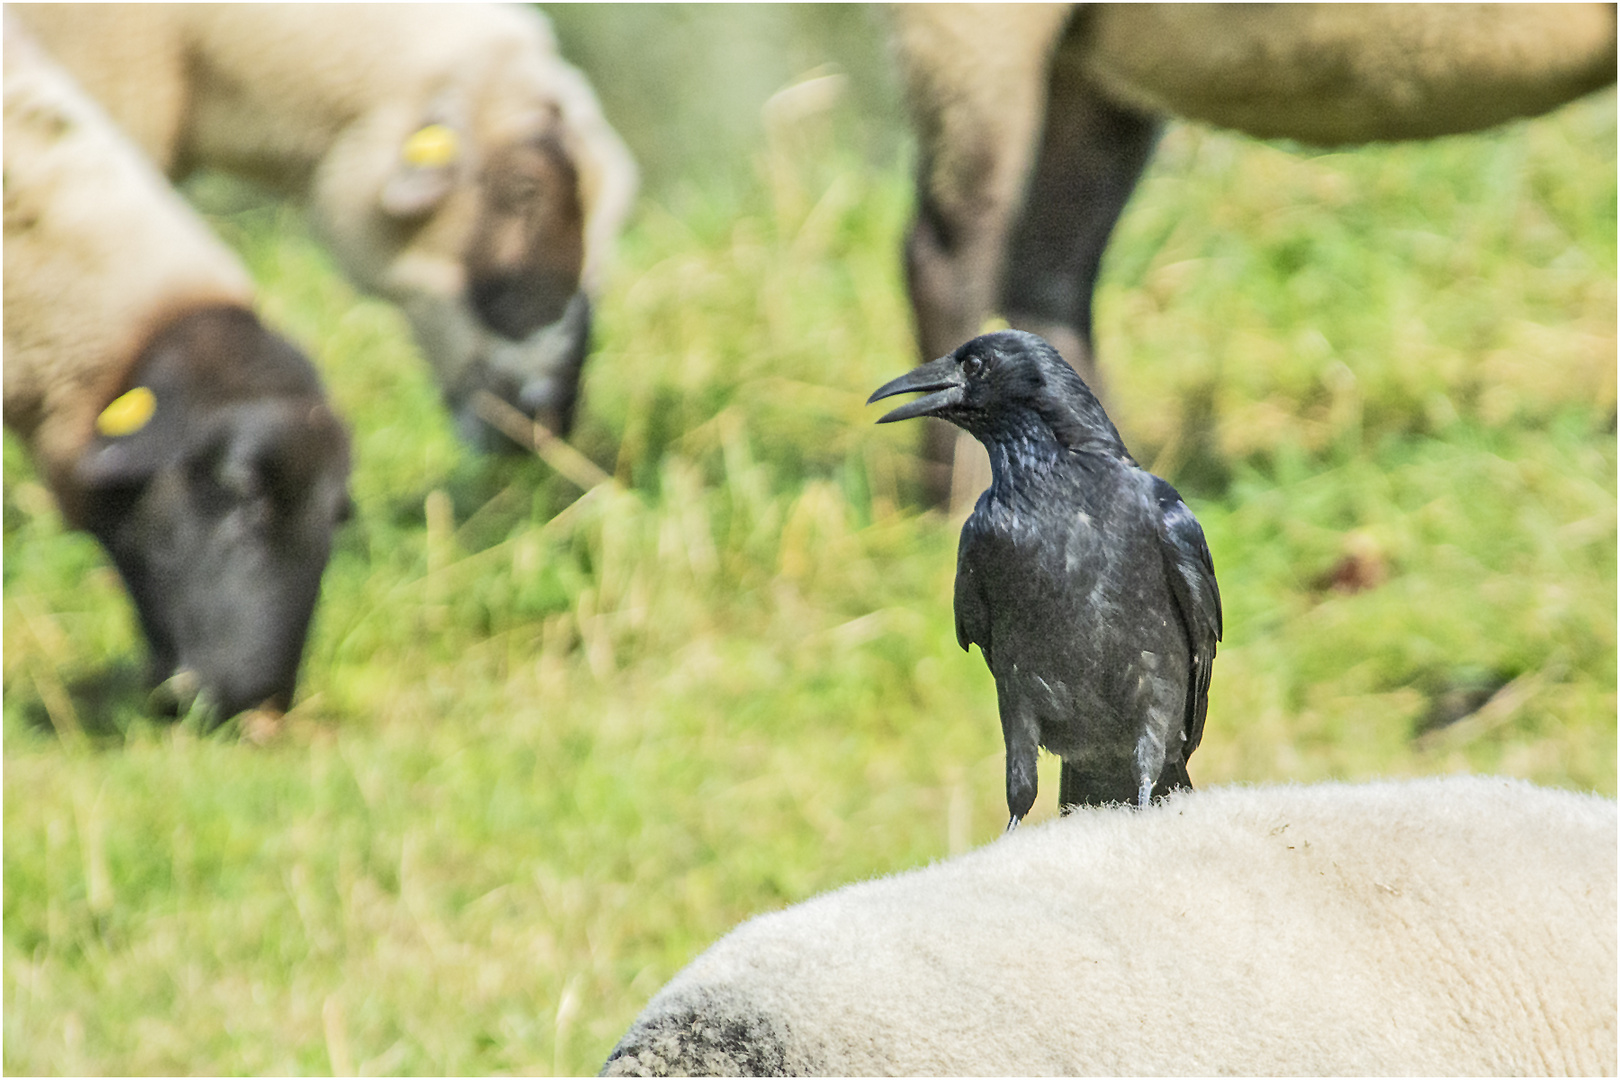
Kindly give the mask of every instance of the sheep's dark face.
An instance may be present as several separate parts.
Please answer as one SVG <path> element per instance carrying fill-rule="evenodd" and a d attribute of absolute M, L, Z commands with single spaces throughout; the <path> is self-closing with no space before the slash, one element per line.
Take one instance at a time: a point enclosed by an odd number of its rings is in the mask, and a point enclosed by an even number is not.
<path fill-rule="evenodd" d="M 465 437 L 480 449 L 510 449 L 515 445 L 490 418 L 489 394 L 562 436 L 571 429 L 582 365 L 589 351 L 590 305 L 585 289 L 599 245 L 627 210 L 635 172 L 626 155 L 620 160 L 611 133 L 582 129 L 554 96 L 526 76 L 504 83 L 491 76 L 503 89 L 480 97 L 480 107 L 449 91 L 437 96 L 391 146 L 364 124 L 332 148 L 316 179 L 314 205 L 322 231 L 356 275 L 403 308 Z M 355 179 L 375 176 L 376 186 Z"/>
<path fill-rule="evenodd" d="M 215 308 L 183 319 L 155 340 L 137 374 L 136 401 L 151 413 L 133 430 L 99 434 L 77 468 L 85 525 L 109 551 L 134 601 L 151 653 L 152 681 L 168 684 L 182 701 L 198 693 L 216 721 L 253 706 L 284 708 L 290 705 L 304 644 L 336 526 L 347 516 L 348 436 L 324 400 L 307 361 L 243 310 Z"/>
<path fill-rule="evenodd" d="M 578 174 L 558 135 L 548 133 L 493 149 L 480 170 L 478 218 L 465 254 L 468 300 L 486 327 L 510 341 L 519 342 L 559 319 L 578 290 L 584 259 L 584 216 Z"/>
<path fill-rule="evenodd" d="M 464 255 L 466 302 L 483 330 L 481 352 L 450 392 L 463 436 L 487 448 L 510 444 L 490 437 L 487 419 L 476 414 L 476 393 L 490 392 L 559 435 L 571 430 L 581 368 L 589 348 L 590 306 L 580 286 L 585 252 L 585 216 L 578 173 L 554 125 L 548 131 L 490 149 L 477 174 L 477 216 Z"/>
<path fill-rule="evenodd" d="M 580 283 L 585 261 L 586 216 L 581 177 L 564 137 L 560 113 L 552 106 L 529 134 L 472 151 L 459 127 L 445 122 L 426 123 L 405 140 L 397 167 L 384 184 L 379 205 L 409 239 L 390 273 L 390 294 L 402 304 L 427 355 L 434 363 L 464 439 L 481 449 L 508 449 L 515 445 L 492 425 L 481 395 L 490 394 L 558 434 L 566 435 L 572 424 L 581 370 L 589 349 L 590 305 Z"/>

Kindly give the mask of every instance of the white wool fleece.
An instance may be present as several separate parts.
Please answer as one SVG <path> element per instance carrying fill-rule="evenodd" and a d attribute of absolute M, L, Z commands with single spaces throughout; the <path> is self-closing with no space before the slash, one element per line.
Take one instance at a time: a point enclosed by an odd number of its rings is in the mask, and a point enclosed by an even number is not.
<path fill-rule="evenodd" d="M 339 257 L 362 285 L 388 293 L 389 260 L 403 256 L 454 263 L 466 241 L 461 221 L 400 248 L 398 238 L 352 233 L 355 223 L 330 219 L 349 203 L 368 204 L 414 128 L 430 115 L 462 128 L 474 152 L 532 127 L 536 112 L 555 107 L 563 118 L 581 179 L 587 214 L 587 284 L 593 289 L 635 194 L 635 162 L 607 122 L 585 77 L 561 59 L 550 25 L 539 12 L 520 4 L 29 4 L 16 13 L 113 114 L 162 169 L 177 177 L 201 164 L 250 175 L 283 192 L 314 197 L 316 215 L 336 236 Z M 336 148 L 344 158 L 340 166 L 324 160 Z"/>
<path fill-rule="evenodd" d="M 4 421 L 27 439 L 42 468 L 57 487 L 92 435 L 93 421 L 153 333 L 170 320 L 200 306 L 224 303 L 251 307 L 254 292 L 246 270 L 101 110 L 16 22 L 8 8 L 4 27 Z"/>
<path fill-rule="evenodd" d="M 957 859 L 845 888 L 745 923 L 697 958 L 654 998 L 605 1066 L 607 1073 L 940 1074 L 1612 1074 L 1616 1066 L 1616 808 L 1613 801 L 1497 778 L 1469 777 L 1380 783 L 1219 789 L 1182 793 L 1146 810 L 1092 809 L 1014 833 Z"/>

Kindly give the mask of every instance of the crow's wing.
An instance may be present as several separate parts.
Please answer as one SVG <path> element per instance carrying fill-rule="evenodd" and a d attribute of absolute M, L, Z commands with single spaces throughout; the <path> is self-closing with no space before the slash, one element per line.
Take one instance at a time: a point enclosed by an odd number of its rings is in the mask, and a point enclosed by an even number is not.
<path fill-rule="evenodd" d="M 978 644 L 988 666 L 994 671 L 991 661 L 991 614 L 983 580 L 984 560 L 991 556 L 982 518 L 976 511 L 964 524 L 961 534 L 955 583 L 954 607 L 958 642 L 965 651 L 974 643 Z"/>
<path fill-rule="evenodd" d="M 1192 668 L 1187 705 L 1185 756 L 1190 756 L 1200 742 L 1207 712 L 1207 697 L 1216 645 L 1222 636 L 1223 626 L 1220 596 L 1209 549 L 1200 525 L 1172 486 L 1158 477 L 1153 477 L 1153 491 L 1160 511 L 1159 526 L 1160 546 L 1167 574 L 1192 651 Z"/>

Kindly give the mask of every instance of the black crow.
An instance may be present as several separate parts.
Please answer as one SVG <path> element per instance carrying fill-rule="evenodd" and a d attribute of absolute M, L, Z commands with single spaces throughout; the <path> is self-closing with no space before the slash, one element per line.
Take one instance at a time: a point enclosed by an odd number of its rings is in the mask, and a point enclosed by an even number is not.
<path fill-rule="evenodd" d="M 976 437 L 989 450 L 993 480 L 962 529 L 955 587 L 956 628 L 963 649 L 977 642 L 996 683 L 1005 746 L 1010 829 L 1028 812 L 1035 798 L 1037 745 L 1061 756 L 1060 806 L 1127 802 L 1145 807 L 1152 797 L 1191 785 L 1185 764 L 1202 737 L 1212 664 L 1222 627 L 1220 598 L 1209 551 L 1201 528 L 1172 485 L 1138 467 L 1100 404 L 1076 372 L 1040 336 L 1011 330 L 983 335 L 877 389 L 868 403 L 910 391 L 926 395 L 889 412 L 878 423 L 930 415 L 950 421 Z"/>

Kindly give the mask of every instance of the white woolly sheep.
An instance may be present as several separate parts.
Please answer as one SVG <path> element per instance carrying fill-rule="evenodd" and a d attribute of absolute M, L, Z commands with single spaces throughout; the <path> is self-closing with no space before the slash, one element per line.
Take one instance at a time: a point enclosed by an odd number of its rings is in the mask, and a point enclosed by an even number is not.
<path fill-rule="evenodd" d="M 4 37 L 4 422 L 24 438 L 70 524 L 91 532 L 110 553 L 132 597 L 150 648 L 152 679 L 206 694 L 218 718 L 265 703 L 284 709 L 290 697 L 335 526 L 347 508 L 348 433 L 326 403 L 316 371 L 296 349 L 263 327 L 251 310 L 253 291 L 246 271 L 89 97 L 16 24 L 7 8 Z"/>
<path fill-rule="evenodd" d="M 923 357 L 935 358 L 974 336 L 992 313 L 1047 339 L 1100 391 L 1092 347 L 1092 296 L 1106 242 L 1156 143 L 1164 118 L 1178 115 L 1262 137 L 1286 137 L 1321 145 L 1429 137 L 1472 130 L 1545 111 L 1615 81 L 1615 5 L 1243 4 L 892 5 L 893 41 L 919 143 L 916 214 L 906 245 L 909 290 Z M 946 494 L 954 453 L 977 459 L 944 424 L 930 424 L 928 487 L 937 500 Z M 958 483 L 958 495 L 976 496 L 978 486 Z"/>
<path fill-rule="evenodd" d="M 1558 1074 L 1613 1074 L 1616 1067 L 1616 808 L 1613 801 L 1500 778 L 1461 777 L 1400 782 L 1218 789 L 1182 793 L 1140 812 L 1118 807 L 1085 809 L 926 868 L 843 888 L 742 925 L 692 962 L 657 994 L 605 1063 L 607 1075 Z"/>
<path fill-rule="evenodd" d="M 16 13 L 174 179 L 204 166 L 243 175 L 310 204 L 313 220 L 347 274 L 363 287 L 397 303 L 408 317 L 469 442 L 506 446 L 476 413 L 478 391 L 490 391 L 561 434 L 573 419 L 580 369 L 589 346 L 590 300 L 634 195 L 637 170 L 583 76 L 560 58 L 549 25 L 537 11 L 516 5 L 47 4 L 21 6 Z"/>

